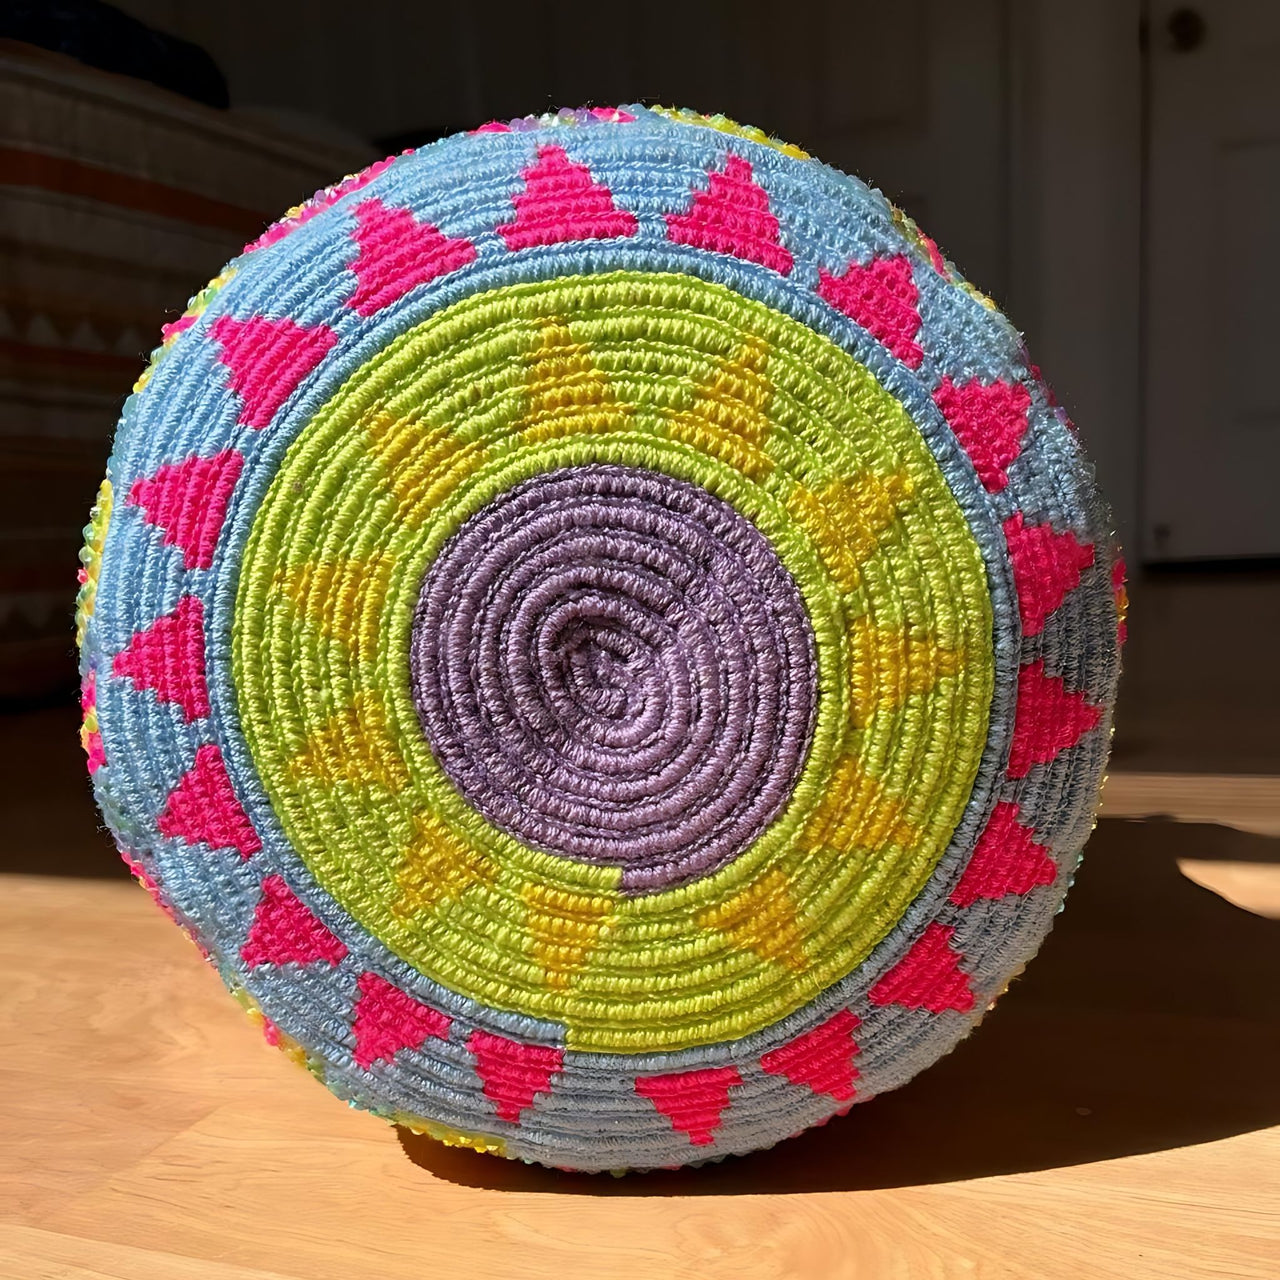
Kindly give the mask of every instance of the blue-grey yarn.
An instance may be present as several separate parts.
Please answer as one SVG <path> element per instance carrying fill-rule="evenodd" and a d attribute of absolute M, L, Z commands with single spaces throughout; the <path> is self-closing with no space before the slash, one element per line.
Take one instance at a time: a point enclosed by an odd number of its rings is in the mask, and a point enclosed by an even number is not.
<path fill-rule="evenodd" d="M 1112 618 L 1107 519 L 1077 442 L 1031 372 L 1017 335 L 1003 318 L 929 269 L 922 251 L 907 245 L 885 201 L 857 180 L 744 139 L 635 110 L 635 124 L 451 139 L 407 157 L 278 244 L 260 250 L 180 341 L 181 357 L 160 360 L 145 398 L 133 397 L 118 433 L 110 473 L 118 495 L 166 461 L 235 445 L 246 463 L 210 570 L 187 570 L 136 510 L 117 504 L 85 653 L 88 666 L 124 648 L 132 634 L 191 590 L 207 601 L 211 717 L 187 726 L 174 708 L 165 734 L 150 733 L 137 710 L 140 695 L 122 682 L 98 682 L 106 759 L 95 786 L 109 822 L 234 983 L 247 989 L 281 1030 L 304 1044 L 337 1094 L 381 1112 L 428 1116 L 455 1129 L 500 1134 L 511 1156 L 582 1169 L 663 1167 L 690 1159 L 689 1142 L 629 1086 L 636 1074 L 733 1064 L 743 1077 L 712 1144 L 696 1151 L 701 1159 L 765 1146 L 830 1116 L 836 1104 L 760 1069 L 759 1057 L 844 1007 L 860 1018 L 859 1095 L 864 1098 L 897 1086 L 957 1042 L 1038 945 L 1058 907 L 1092 820 L 1109 737 L 1110 711 L 1079 745 L 1018 781 L 1004 777 L 1019 663 L 1044 658 L 1046 669 L 1109 710 L 1119 669 L 1114 640 L 1092 623 L 1100 614 Z M 993 602 L 995 677 L 990 733 L 969 805 L 928 887 L 861 968 L 764 1033 L 665 1055 L 565 1054 L 562 1074 L 522 1127 L 500 1121 L 480 1088 L 464 1042 L 474 1028 L 548 1044 L 564 1043 L 556 1023 L 479 1007 L 428 979 L 354 927 L 288 846 L 245 745 L 229 675 L 231 619 L 244 540 L 280 458 L 312 416 L 393 335 L 463 298 L 501 284 L 634 269 L 683 272 L 720 283 L 821 331 L 871 370 L 918 424 L 981 548 Z M 200 744 L 214 737 L 264 848 L 260 855 L 349 949 L 333 968 L 250 967 L 220 941 L 245 937 L 263 873 L 229 850 L 200 853 L 147 829 L 133 815 L 158 813 Z M 401 206 L 476 244 L 477 261 L 365 319 L 342 306 L 350 288 L 352 208 L 373 196 Z M 333 353 L 262 434 L 243 428 L 207 329 L 220 316 L 252 313 L 328 323 L 339 335 Z M 566 147 L 640 222 L 634 238 L 509 253 L 496 232 L 540 139 Z M 750 159 L 777 212 L 796 268 L 785 278 L 757 265 L 670 244 L 663 221 L 731 150 Z M 916 259 L 923 365 L 910 371 L 814 292 L 819 266 L 838 273 L 850 261 L 893 252 Z M 988 495 L 925 388 L 941 377 L 1018 380 L 1031 394 L 1027 436 L 1002 493 Z M 1038 636 L 1022 637 L 1001 523 L 1017 510 L 1099 547 L 1098 560 Z M 947 901 L 997 800 L 1016 800 L 1060 865 L 1055 883 L 960 911 Z M 364 1072 L 354 1066 L 349 1018 L 356 978 L 369 969 L 453 1016 L 450 1034 Z M 931 919 L 952 928 L 978 999 L 971 1014 L 875 1006 L 867 995 Z"/>

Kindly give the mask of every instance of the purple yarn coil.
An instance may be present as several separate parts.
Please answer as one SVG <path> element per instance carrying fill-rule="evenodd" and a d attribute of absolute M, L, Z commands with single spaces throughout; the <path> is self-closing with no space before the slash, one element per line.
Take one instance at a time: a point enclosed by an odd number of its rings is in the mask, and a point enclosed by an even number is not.
<path fill-rule="evenodd" d="M 442 549 L 424 578 L 414 620 L 411 665 L 414 699 L 425 735 L 440 766 L 470 804 L 526 845 L 583 862 L 621 866 L 621 888 L 632 895 L 661 891 L 711 873 L 746 849 L 784 808 L 800 775 L 812 737 L 817 699 L 816 649 L 807 614 L 795 582 L 762 534 L 725 502 L 693 484 L 639 468 L 592 464 L 551 472 L 514 487 L 472 516 Z"/>

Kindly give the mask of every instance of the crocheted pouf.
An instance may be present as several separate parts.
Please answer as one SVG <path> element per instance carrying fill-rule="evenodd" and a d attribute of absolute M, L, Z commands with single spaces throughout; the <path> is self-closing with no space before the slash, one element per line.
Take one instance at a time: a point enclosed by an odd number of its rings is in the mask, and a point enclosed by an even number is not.
<path fill-rule="evenodd" d="M 630 107 L 494 123 L 373 166 L 303 204 L 244 250 L 169 327 L 126 407 L 86 542 L 79 609 L 86 747 L 98 801 L 134 874 L 202 949 L 265 1033 L 344 1100 L 447 1141 L 572 1170 L 669 1167 L 767 1146 L 906 1081 L 966 1035 L 1045 936 L 1094 822 L 1119 661 L 1122 573 L 1079 441 L 1008 323 L 881 194 L 752 129 L 687 112 Z"/>

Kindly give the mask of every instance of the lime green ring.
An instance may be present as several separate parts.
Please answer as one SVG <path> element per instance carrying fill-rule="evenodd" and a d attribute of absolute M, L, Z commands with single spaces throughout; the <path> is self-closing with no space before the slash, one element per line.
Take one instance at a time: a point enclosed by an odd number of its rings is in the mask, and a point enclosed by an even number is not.
<path fill-rule="evenodd" d="M 967 800 L 985 733 L 991 687 L 990 612 L 980 555 L 935 462 L 903 410 L 860 365 L 826 340 L 777 313 L 703 281 L 627 272 L 502 289 L 461 302 L 393 341 L 321 411 L 292 446 L 261 508 L 246 549 L 233 643 L 235 680 L 249 746 L 287 836 L 323 886 L 384 944 L 437 981 L 487 1004 L 565 1021 L 567 1043 L 581 1049 L 668 1049 L 747 1033 L 774 1021 L 853 968 L 897 918 L 931 873 Z M 407 686 L 408 635 L 419 581 L 440 545 L 468 515 L 518 479 L 576 461 L 620 461 L 664 471 L 716 491 L 763 530 L 801 587 L 817 640 L 822 694 L 815 742 L 790 805 L 753 847 L 708 879 L 648 898 L 616 901 L 624 920 L 567 990 L 550 988 L 514 922 L 529 883 L 614 898 L 615 873 L 523 847 L 472 812 L 440 771 L 420 733 Z M 894 624 L 903 598 L 917 617 L 929 613 L 986 660 L 970 662 L 956 678 L 951 700 L 963 702 L 962 766 L 940 781 L 933 752 L 920 736 L 902 771 L 942 785 L 942 814 L 904 876 L 900 858 L 874 858 L 853 886 L 796 844 L 849 733 L 845 711 L 849 620 L 867 611 Z M 387 927 L 392 870 L 315 833 L 367 825 L 370 793 L 331 785 L 312 796 L 262 730 L 290 729 L 298 684 L 330 694 L 323 712 L 333 714 L 357 684 L 383 692 L 390 729 L 429 810 L 472 837 L 502 868 L 492 882 L 425 920 L 417 946 L 411 931 Z M 697 350 L 694 336 L 734 339 L 765 333 L 775 389 L 765 450 L 776 470 L 758 485 L 704 454 L 657 434 L 682 380 L 626 377 L 628 357 L 677 370 L 683 354 L 689 386 L 714 363 L 716 353 Z M 807 464 L 813 486 L 860 466 L 888 471 L 904 454 L 926 501 L 903 515 L 907 553 L 869 556 L 860 588 L 841 594 L 809 536 L 786 513 L 795 482 L 787 470 Z M 333 546 L 336 540 L 350 554 L 399 551 L 385 607 L 367 622 L 378 639 L 373 682 L 363 684 L 334 641 L 312 646 L 273 594 L 279 550 Z M 534 446 L 504 436 L 528 408 L 522 373 L 539 319 L 565 313 L 644 430 L 585 436 Z M 432 413 L 459 413 L 453 443 L 484 440 L 495 460 L 471 472 L 419 528 L 396 523 L 402 505 L 390 491 L 374 497 L 385 478 L 361 424 L 378 405 L 390 416 L 409 411 L 430 431 Z M 802 973 L 731 947 L 694 921 L 699 905 L 779 861 L 793 873 L 818 956 Z M 879 445 L 869 460 L 787 390 L 815 390 L 833 406 L 840 392 L 896 441 L 893 449 L 868 430 L 856 442 Z M 652 1023 L 620 1024 L 618 1011 L 701 959 L 707 966 L 698 985 L 684 984 Z M 649 328 L 678 335 L 675 345 L 647 351 L 636 339 L 646 307 L 685 306 Z M 398 796 L 382 816 L 402 848 L 413 838 L 413 810 Z M 901 735 L 864 735 L 900 766 Z M 276 706 L 262 696 L 258 662 L 263 655 Z M 662 946 L 665 965 L 627 963 Z M 423 403 L 420 376 L 445 388 Z M 304 733 L 288 740 L 288 756 L 303 750 Z M 705 1012 L 715 1002 L 734 1011 L 717 1019 Z M 593 973 L 605 999 L 581 988 Z M 446 364 L 465 392 L 449 394 Z M 338 671 L 338 697 L 327 677 L 329 664 Z M 644 403 L 644 391 L 655 386 L 659 403 Z M 612 346 L 604 339 L 612 326 L 623 330 Z M 937 611 L 956 598 L 961 610 Z"/>

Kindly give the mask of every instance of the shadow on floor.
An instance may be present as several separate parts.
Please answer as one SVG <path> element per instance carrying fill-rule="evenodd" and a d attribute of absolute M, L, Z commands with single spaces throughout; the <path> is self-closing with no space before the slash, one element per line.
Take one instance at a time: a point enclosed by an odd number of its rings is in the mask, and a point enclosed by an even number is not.
<path fill-rule="evenodd" d="M 401 1143 L 413 1163 L 452 1181 L 481 1187 L 601 1195 L 691 1195 L 853 1189 L 921 1184 L 1068 1165 L 1210 1141 L 1280 1122 L 1280 924 L 1233 906 L 1180 873 L 1177 859 L 1280 863 L 1280 842 L 1220 827 L 1112 821 L 1100 823 L 1067 910 L 1037 958 L 975 1035 L 911 1084 L 778 1148 L 706 1168 L 617 1179 L 563 1174 L 452 1149 L 402 1130 Z M 96 815 L 79 747 L 76 707 L 0 715 L 0 754 L 9 769 L 0 870 L 111 877 L 128 875 Z"/>
<path fill-rule="evenodd" d="M 1212 826 L 1103 821 L 1095 834 L 1068 907 L 1036 960 L 970 1040 L 907 1086 L 774 1149 L 708 1167 L 619 1178 L 564 1174 L 453 1149 L 401 1129 L 400 1140 L 409 1160 L 439 1177 L 468 1186 L 529 1192 L 633 1196 L 715 1195 L 870 1189 L 943 1182 L 1077 1164 L 1211 1141 L 1280 1123 L 1280 924 L 1233 906 L 1180 874 L 1177 858 L 1280 862 L 1280 842 Z"/>

